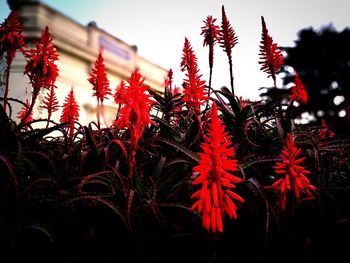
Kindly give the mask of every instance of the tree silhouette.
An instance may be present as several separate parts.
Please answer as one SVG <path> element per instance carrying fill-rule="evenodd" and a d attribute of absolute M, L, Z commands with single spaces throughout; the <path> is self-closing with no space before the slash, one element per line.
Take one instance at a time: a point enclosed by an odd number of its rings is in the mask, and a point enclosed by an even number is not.
<path fill-rule="evenodd" d="M 282 48 L 285 52 L 285 62 L 283 70 L 283 81 L 284 89 L 268 88 L 267 92 L 260 95 L 264 96 L 282 99 L 290 94 L 290 89 L 287 89 L 294 79 L 294 75 L 298 72 L 300 78 L 305 86 L 309 95 L 309 102 L 305 105 L 300 105 L 298 113 L 307 112 L 315 117 L 316 124 L 321 124 L 322 119 L 336 131 L 340 134 L 349 133 L 350 127 L 350 29 L 347 28 L 340 32 L 336 31 L 331 24 L 317 31 L 312 28 L 307 28 L 300 30 L 294 47 L 286 47 Z"/>

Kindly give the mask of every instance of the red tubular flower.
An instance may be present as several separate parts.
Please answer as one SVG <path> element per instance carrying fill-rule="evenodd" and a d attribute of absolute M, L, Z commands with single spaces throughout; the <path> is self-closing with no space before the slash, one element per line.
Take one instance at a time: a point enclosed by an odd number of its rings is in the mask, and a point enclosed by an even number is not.
<path fill-rule="evenodd" d="M 17 12 L 12 11 L 4 22 L 0 24 L 0 58 L 5 51 L 7 54 L 7 59 L 6 80 L 6 84 L 3 98 L 4 102 L 4 110 L 6 113 L 7 99 L 9 88 L 9 81 L 10 69 L 12 61 L 16 54 L 17 48 L 23 52 L 23 47 L 25 44 L 24 37 L 20 34 L 23 32 L 23 28 L 22 24 L 19 19 Z"/>
<path fill-rule="evenodd" d="M 223 5 L 222 7 L 222 17 L 221 28 L 219 32 L 219 40 L 220 46 L 225 49 L 224 50 L 226 53 L 228 57 L 230 69 L 230 77 L 232 93 L 234 94 L 233 80 L 232 63 L 232 50 L 234 46 L 238 43 L 238 39 L 226 15 L 225 10 Z"/>
<path fill-rule="evenodd" d="M 134 71 L 128 81 L 129 84 L 130 85 L 122 88 L 123 92 L 120 92 L 118 96 L 115 97 L 116 103 L 121 104 L 120 113 L 120 118 L 113 123 L 119 128 L 122 129 L 126 127 L 134 131 L 133 135 L 135 135 L 135 139 L 137 142 L 146 126 L 152 123 L 149 113 L 151 108 L 154 103 L 150 95 L 145 92 L 150 88 L 144 84 L 144 80 L 141 75 L 141 74 L 136 71 Z"/>
<path fill-rule="evenodd" d="M 54 83 L 58 75 L 58 68 L 54 61 L 58 60 L 58 55 L 55 47 L 52 43 L 53 40 L 50 32 L 48 27 L 46 26 L 43 34 L 40 39 L 40 41 L 35 43 L 37 49 L 32 49 L 26 52 L 25 56 L 30 59 L 26 65 L 24 73 L 28 75 L 33 87 L 33 97 L 36 98 L 41 88 L 49 88 L 54 85 Z"/>
<path fill-rule="evenodd" d="M 232 191 L 236 186 L 237 183 L 242 182 L 242 179 L 233 175 L 238 168 L 237 160 L 235 158 L 235 150 L 230 144 L 230 139 L 224 125 L 218 116 L 216 103 L 213 103 L 211 118 L 208 128 L 208 133 L 204 141 L 201 145 L 202 150 L 199 154 L 200 158 L 199 164 L 193 168 L 193 172 L 198 173 L 198 177 L 191 183 L 194 185 L 201 185 L 201 188 L 194 193 L 191 197 L 193 199 L 198 199 L 191 208 L 201 214 L 203 226 L 209 231 L 211 230 L 214 234 L 223 232 L 223 226 L 222 219 L 225 213 L 230 218 L 237 218 L 236 210 L 237 210 L 236 202 L 244 202 L 243 198 Z"/>
<path fill-rule="evenodd" d="M 0 24 L 0 54 L 7 52 L 7 56 L 8 61 L 13 59 L 14 58 L 16 54 L 16 50 L 20 48 L 20 51 L 25 44 L 24 37 L 20 34 L 24 31 L 23 26 L 19 19 L 18 14 L 16 11 L 12 11 L 4 22 Z"/>
<path fill-rule="evenodd" d="M 225 49 L 224 50 L 227 54 L 227 55 L 231 65 L 232 63 L 232 50 L 234 46 L 238 43 L 238 37 L 236 36 L 234 31 L 226 15 L 225 10 L 223 5 L 222 7 L 222 17 L 221 28 L 219 32 L 219 40 L 220 46 Z"/>
<path fill-rule="evenodd" d="M 276 75 L 280 70 L 284 62 L 283 56 L 280 49 L 278 47 L 276 43 L 273 43 L 273 39 L 272 38 L 268 33 L 268 32 L 265 21 L 263 16 L 261 17 L 262 23 L 262 39 L 260 43 L 260 54 L 259 52 L 260 59 L 259 64 L 261 64 L 261 70 L 264 72 L 268 73 L 268 77 L 272 76 L 274 83 L 275 88 L 276 86 Z"/>
<path fill-rule="evenodd" d="M 37 97 L 39 93 L 42 88 L 50 88 L 53 86 L 56 79 L 58 75 L 58 69 L 55 62 L 58 58 L 58 54 L 56 53 L 56 49 L 52 43 L 52 38 L 48 27 L 46 26 L 43 34 L 40 39 L 40 42 L 35 43 L 37 49 L 33 49 L 26 51 L 25 56 L 30 59 L 25 67 L 24 74 L 27 74 L 29 78 L 33 88 L 31 105 L 29 107 L 28 114 L 31 114 L 34 105 Z"/>
<path fill-rule="evenodd" d="M 27 116 L 28 111 L 29 107 L 29 103 L 27 98 L 26 102 L 26 106 L 23 106 L 18 113 L 17 117 L 21 120 L 21 123 L 26 124 L 32 121 L 33 121 L 32 114 L 32 113 Z"/>
<path fill-rule="evenodd" d="M 48 121 L 50 121 L 52 113 L 58 110 L 59 107 L 57 98 L 55 92 L 55 86 L 52 86 L 47 94 L 44 99 L 43 103 L 44 104 L 40 107 L 47 110 L 48 116 Z"/>
<path fill-rule="evenodd" d="M 308 95 L 307 91 L 300 78 L 298 74 L 296 74 L 294 78 L 294 85 L 291 89 L 292 93 L 291 96 L 291 100 L 299 101 L 305 104 L 307 103 L 308 99 Z"/>
<path fill-rule="evenodd" d="M 99 105 L 99 102 L 102 106 L 103 104 L 103 100 L 107 98 L 108 95 L 111 95 L 111 91 L 109 87 L 109 81 L 108 81 L 102 53 L 99 53 L 93 68 L 92 68 L 89 79 L 87 80 L 92 84 L 94 92 L 92 96 L 96 96 Z"/>
<path fill-rule="evenodd" d="M 196 57 L 193 51 L 190 43 L 186 37 L 183 50 L 183 55 L 181 65 L 181 70 L 183 71 L 188 70 L 186 75 L 187 79 L 184 80 L 184 95 L 183 100 L 186 104 L 189 109 L 193 110 L 198 117 L 200 113 L 200 106 L 205 104 L 208 98 L 205 92 L 205 81 L 201 81 L 201 76 L 203 75 L 199 75 L 199 71 Z"/>
<path fill-rule="evenodd" d="M 74 121 L 77 121 L 79 118 L 79 106 L 76 101 L 74 96 L 73 87 L 72 87 L 70 92 L 65 99 L 65 103 L 63 104 L 63 108 L 62 113 L 60 119 L 61 122 L 69 122 L 70 134 L 70 139 L 74 138 L 73 137 L 74 129 Z"/>
<path fill-rule="evenodd" d="M 202 31 L 201 33 L 204 37 L 203 46 L 209 46 L 209 66 L 211 70 L 213 66 L 214 52 L 214 45 L 219 38 L 219 26 L 215 24 L 216 20 L 216 19 L 211 16 L 207 16 L 206 21 L 202 21 L 206 24 L 202 27 L 201 26 Z"/>
<path fill-rule="evenodd" d="M 134 71 L 128 81 L 129 85 L 122 89 L 122 90 L 116 98 L 116 103 L 120 105 L 119 109 L 120 117 L 115 121 L 114 125 L 121 129 L 127 127 L 129 131 L 130 135 L 129 169 L 128 177 L 129 181 L 128 189 L 130 190 L 130 185 L 133 181 L 136 164 L 136 152 L 139 139 L 143 133 L 145 127 L 152 123 L 149 113 L 154 103 L 150 95 L 145 92 L 150 88 L 144 84 L 144 80 L 139 72 Z"/>
<path fill-rule="evenodd" d="M 310 182 L 306 175 L 311 173 L 301 165 L 303 161 L 305 161 L 306 157 L 301 157 L 302 148 L 297 148 L 295 144 L 291 134 L 288 133 L 285 141 L 285 145 L 281 152 L 279 156 L 282 160 L 277 162 L 275 166 L 273 166 L 275 173 L 282 177 L 272 184 L 271 188 L 272 188 L 279 192 L 280 196 L 279 201 L 279 205 L 282 210 L 285 210 L 288 197 L 290 196 L 294 197 L 296 201 L 300 200 L 302 195 L 309 198 L 313 198 L 313 194 L 316 189 Z"/>
<path fill-rule="evenodd" d="M 121 80 L 119 85 L 116 87 L 114 95 L 113 95 L 115 103 L 119 104 L 120 103 L 124 100 L 125 96 L 126 88 L 125 81 L 123 80 Z"/>

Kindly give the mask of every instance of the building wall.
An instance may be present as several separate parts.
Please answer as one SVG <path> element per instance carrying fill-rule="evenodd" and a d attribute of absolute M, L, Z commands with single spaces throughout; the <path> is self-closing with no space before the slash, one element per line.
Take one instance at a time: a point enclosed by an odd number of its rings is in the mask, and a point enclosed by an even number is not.
<path fill-rule="evenodd" d="M 88 81 L 88 76 L 95 62 L 100 50 L 102 50 L 110 86 L 113 92 L 121 80 L 127 80 L 135 69 L 138 70 L 145 79 L 145 83 L 152 89 L 162 92 L 164 80 L 167 70 L 138 55 L 136 47 L 128 44 L 99 28 L 94 23 L 84 26 L 63 14 L 40 2 L 24 2 L 19 10 L 20 16 L 23 22 L 25 30 L 23 34 L 26 38 L 29 46 L 40 38 L 45 26 L 49 26 L 50 31 L 53 37 L 53 43 L 57 49 L 59 56 L 59 61 L 56 62 L 59 70 L 59 75 L 56 81 L 57 90 L 57 97 L 61 106 L 72 85 L 80 108 L 80 123 L 86 124 L 96 119 L 96 98 L 92 96 L 93 91 L 91 85 Z M 11 68 L 10 88 L 9 97 L 15 98 L 24 101 L 31 98 L 31 88 L 28 77 L 22 74 L 27 60 L 18 52 Z M 113 122 L 116 110 L 116 106 L 111 98 L 105 101 L 107 117 L 106 125 L 110 125 Z M 47 117 L 42 114 L 37 102 L 33 117 L 37 119 Z M 18 104 L 13 104 L 13 114 L 16 115 L 20 107 Z M 0 64 L 0 76 L 4 74 L 4 58 Z M 54 120 L 58 121 L 61 111 L 61 109 L 53 115 Z M 3 93 L 4 85 L 0 83 L 1 87 L 0 94 Z M 44 94 L 40 94 L 39 101 L 43 98 Z"/>

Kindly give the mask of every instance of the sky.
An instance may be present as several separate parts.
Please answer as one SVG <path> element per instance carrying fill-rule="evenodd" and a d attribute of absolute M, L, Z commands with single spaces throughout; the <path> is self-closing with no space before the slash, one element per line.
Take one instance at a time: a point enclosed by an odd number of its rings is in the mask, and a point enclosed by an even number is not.
<path fill-rule="evenodd" d="M 131 45 L 138 45 L 138 54 L 167 69 L 173 68 L 175 84 L 180 87 L 185 74 L 180 71 L 180 65 L 185 36 L 189 40 L 197 57 L 200 71 L 203 80 L 208 81 L 209 68 L 208 63 L 208 47 L 203 47 L 203 38 L 200 34 L 205 18 L 210 15 L 217 19 L 217 25 L 221 24 L 221 7 L 224 5 L 227 16 L 238 38 L 238 43 L 232 50 L 234 83 L 236 95 L 255 100 L 259 98 L 259 88 L 273 86 L 272 78 L 268 78 L 266 73 L 260 71 L 259 60 L 259 45 L 261 38 L 261 16 L 264 16 L 269 32 L 277 46 L 293 46 L 298 37 L 297 33 L 300 29 L 312 27 L 317 30 L 326 25 L 332 24 L 336 30 L 341 31 L 346 27 L 350 27 L 350 0 L 295 0 L 291 1 L 283 0 L 170 0 L 76 0 L 41 0 L 43 2 L 67 15 L 83 25 L 87 25 L 91 21 L 95 21 L 99 27 Z M 214 51 L 214 62 L 212 86 L 216 89 L 230 85 L 228 60 L 226 54 L 217 44 Z M 6 0 L 0 0 L 0 22 L 6 18 L 9 12 Z M 282 85 L 280 80 L 277 85 Z"/>

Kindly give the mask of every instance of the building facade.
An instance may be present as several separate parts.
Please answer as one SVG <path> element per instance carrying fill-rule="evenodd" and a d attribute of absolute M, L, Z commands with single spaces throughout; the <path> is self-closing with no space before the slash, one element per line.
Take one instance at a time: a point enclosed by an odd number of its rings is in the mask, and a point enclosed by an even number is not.
<path fill-rule="evenodd" d="M 112 93 L 122 80 L 127 80 L 133 71 L 137 70 L 145 79 L 145 84 L 154 90 L 162 92 L 164 85 L 164 79 L 168 71 L 143 57 L 138 55 L 136 46 L 130 45 L 105 31 L 92 22 L 85 26 L 45 4 L 38 1 L 22 1 L 17 2 L 18 12 L 24 26 L 24 34 L 28 47 L 40 39 L 46 25 L 48 26 L 53 38 L 53 43 L 57 49 L 59 56 L 57 63 L 59 74 L 55 84 L 58 88 L 56 90 L 58 101 L 62 104 L 72 86 L 80 109 L 80 123 L 84 125 L 96 119 L 97 104 L 96 98 L 91 96 L 93 92 L 91 84 L 87 80 L 100 50 L 103 50 L 103 56 Z M 21 53 L 17 53 L 16 57 L 11 66 L 9 97 L 24 101 L 31 98 L 31 88 L 28 77 L 23 74 L 24 68 L 27 62 Z M 105 101 L 105 124 L 110 125 L 115 119 L 116 106 L 111 98 Z M 34 109 L 33 119 L 45 118 L 39 105 L 45 94 L 41 93 Z M 2 78 L 0 89 L 0 96 L 4 93 L 5 67 L 5 59 L 0 60 L 0 78 Z M 13 112 L 13 119 L 21 106 L 12 102 Z M 61 112 L 60 110 L 53 115 L 53 120 L 58 121 Z"/>

